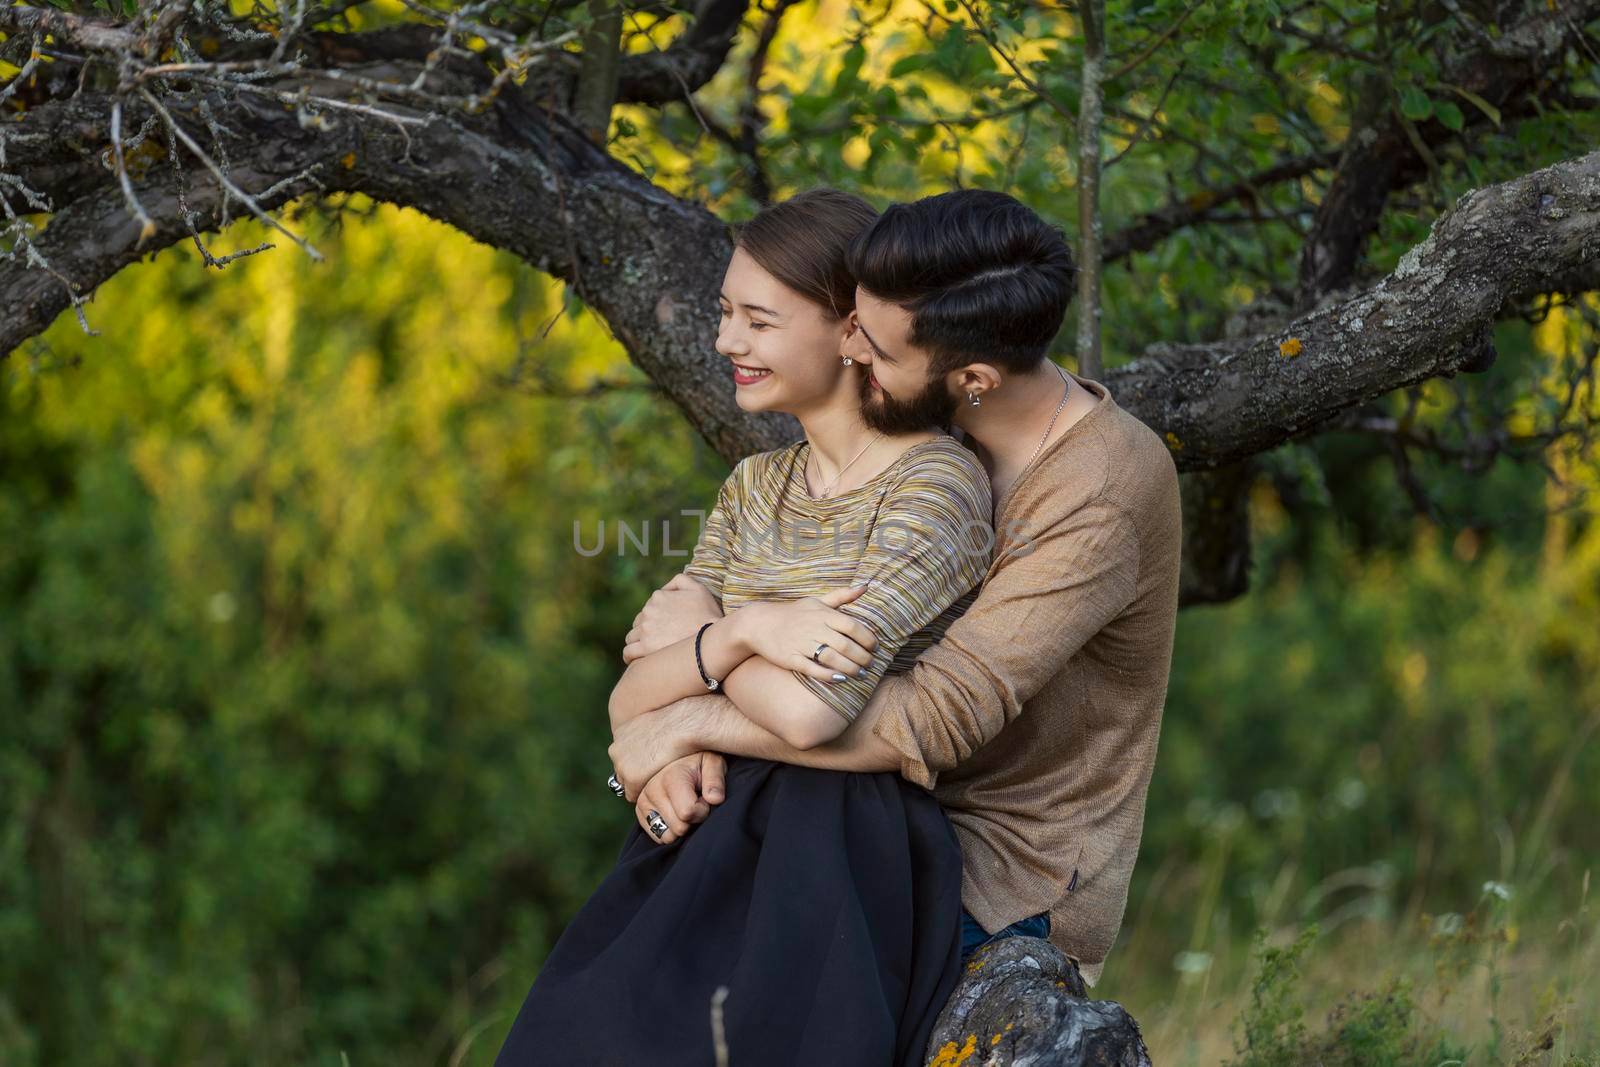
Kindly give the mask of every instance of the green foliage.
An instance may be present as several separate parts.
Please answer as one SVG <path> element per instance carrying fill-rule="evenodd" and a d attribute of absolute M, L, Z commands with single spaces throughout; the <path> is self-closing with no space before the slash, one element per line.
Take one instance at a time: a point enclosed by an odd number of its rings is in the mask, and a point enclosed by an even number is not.
<path fill-rule="evenodd" d="M 1264 933 L 1257 933 L 1256 958 L 1258 973 L 1252 987 L 1249 1009 L 1242 1018 L 1243 1036 L 1240 1051 L 1247 1054 L 1240 1067 L 1267 1067 L 1278 1062 L 1269 1050 L 1285 1047 L 1297 1050 L 1305 1041 L 1304 1008 L 1295 998 L 1301 958 L 1314 940 L 1317 932 L 1315 926 L 1307 928 L 1287 949 L 1268 945 Z"/>
<path fill-rule="evenodd" d="M 9 1065 L 246 1062 L 440 1063 L 475 1027 L 485 1034 L 472 1062 L 486 1062 L 555 935 L 614 860 L 632 812 L 607 791 L 605 696 L 619 666 L 620 637 L 641 600 L 682 562 L 656 555 L 577 554 L 572 524 L 659 521 L 709 501 L 724 469 L 666 403 L 639 391 L 582 403 L 533 395 L 503 380 L 511 356 L 556 305 L 544 284 L 510 259 L 387 208 L 370 225 L 347 226 L 330 265 L 314 270 L 287 254 L 247 260 L 224 281 L 203 279 L 186 249 L 173 249 L 98 294 L 105 336 L 85 343 L 69 316 L 51 334 L 37 371 L 20 356 L 0 370 L 0 907 L 0 1059 Z M 617 351 L 587 322 L 556 329 L 533 355 L 557 387 L 625 373 Z"/>
<path fill-rule="evenodd" d="M 1258 934 L 1255 957 L 1257 970 L 1249 1006 L 1239 1021 L 1242 1029 L 1237 1059 L 1230 1061 L 1231 1067 L 1302 1067 L 1308 1063 L 1329 1067 L 1422 1067 L 1463 1062 L 1467 1049 L 1447 1038 L 1420 1016 L 1408 983 L 1392 979 L 1380 993 L 1350 993 L 1328 1012 L 1325 1030 L 1311 1033 L 1303 1021 L 1306 1009 L 1299 991 L 1302 958 L 1317 936 L 1315 926 L 1307 928 L 1289 947 L 1274 947 Z"/>

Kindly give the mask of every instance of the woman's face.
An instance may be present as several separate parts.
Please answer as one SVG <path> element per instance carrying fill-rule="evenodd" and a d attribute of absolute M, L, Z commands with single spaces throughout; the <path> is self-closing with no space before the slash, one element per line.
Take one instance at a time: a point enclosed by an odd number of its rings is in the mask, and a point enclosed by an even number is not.
<path fill-rule="evenodd" d="M 823 309 L 774 278 L 742 248 L 736 248 L 726 271 L 720 299 L 721 320 L 715 349 L 730 360 L 738 405 L 747 412 L 774 411 L 798 414 L 833 403 L 856 404 L 858 370 L 841 364 L 840 347 L 847 330 L 847 320 L 833 320 Z"/>

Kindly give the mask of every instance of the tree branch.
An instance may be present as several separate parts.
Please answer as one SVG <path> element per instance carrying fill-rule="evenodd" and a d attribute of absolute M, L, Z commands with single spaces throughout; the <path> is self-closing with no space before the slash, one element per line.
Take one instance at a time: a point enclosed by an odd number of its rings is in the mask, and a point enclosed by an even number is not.
<path fill-rule="evenodd" d="M 1574 284 L 1600 287 L 1600 151 L 1466 194 L 1435 223 L 1428 238 L 1405 254 L 1395 272 L 1365 292 L 1298 317 L 1281 329 L 1261 337 L 1197 345 L 1155 345 L 1143 358 L 1106 375 L 1119 401 L 1165 436 L 1181 469 L 1211 469 L 1314 432 L 1340 412 L 1404 386 L 1480 366 L 1487 333 L 1505 302 Z"/>

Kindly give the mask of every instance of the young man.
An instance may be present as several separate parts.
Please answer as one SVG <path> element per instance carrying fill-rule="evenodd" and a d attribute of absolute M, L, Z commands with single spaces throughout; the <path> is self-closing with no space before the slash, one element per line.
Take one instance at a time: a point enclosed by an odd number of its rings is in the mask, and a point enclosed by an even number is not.
<path fill-rule="evenodd" d="M 1158 435 L 1116 404 L 1104 385 L 1066 373 L 1045 357 L 1071 299 L 1074 267 L 1063 237 L 1020 202 L 1002 194 L 967 189 L 891 207 L 857 243 L 851 259 L 859 283 L 855 327 L 842 353 L 866 366 L 863 416 L 881 428 L 954 422 L 991 475 L 996 535 L 992 559 L 977 599 L 907 673 L 886 677 L 863 712 L 835 739 L 810 749 L 794 749 L 745 717 L 722 696 L 693 697 L 632 721 L 619 730 L 609 752 L 627 797 L 667 821 L 663 844 L 681 837 L 721 799 L 721 753 L 841 770 L 892 771 L 933 792 L 948 814 L 962 849 L 964 924 L 974 931 L 963 953 L 987 936 L 1019 931 L 1045 934 L 1094 983 L 1120 926 L 1139 841 L 1170 667 L 1178 594 L 1181 522 L 1176 467 Z M 630 633 L 627 659 L 678 639 L 721 610 L 692 578 L 681 575 L 653 596 Z M 848 591 L 826 599 L 849 616 Z"/>

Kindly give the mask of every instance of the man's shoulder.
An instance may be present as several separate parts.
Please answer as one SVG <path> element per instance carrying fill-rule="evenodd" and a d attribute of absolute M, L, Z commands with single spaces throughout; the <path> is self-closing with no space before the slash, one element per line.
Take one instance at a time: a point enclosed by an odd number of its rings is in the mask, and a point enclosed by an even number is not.
<path fill-rule="evenodd" d="M 1170 497 L 1175 499 L 1178 491 L 1176 463 L 1171 449 L 1157 432 L 1121 405 L 1113 405 L 1097 423 L 1095 436 L 1098 440 L 1096 460 L 1103 473 L 1102 496 L 1109 501 L 1131 505 L 1141 501 L 1160 501 Z"/>
<path fill-rule="evenodd" d="M 1076 527 L 1095 520 L 1126 527 L 1140 543 L 1181 521 L 1179 488 L 1175 463 L 1162 438 L 1129 411 L 1112 403 L 1087 424 L 1072 448 L 1051 456 L 1050 477 L 1036 486 L 1026 500 L 1019 500 L 1015 519 L 1038 534 L 1055 526 Z"/>

